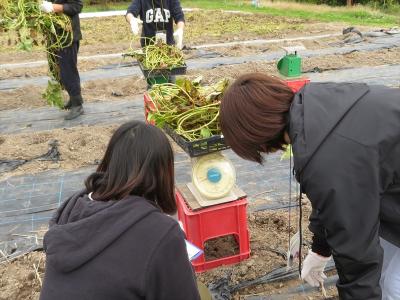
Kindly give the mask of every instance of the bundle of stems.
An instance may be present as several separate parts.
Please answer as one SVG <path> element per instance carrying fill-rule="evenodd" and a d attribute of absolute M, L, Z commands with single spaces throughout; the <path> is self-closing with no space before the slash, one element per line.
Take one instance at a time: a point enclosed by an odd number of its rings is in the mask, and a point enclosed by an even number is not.
<path fill-rule="evenodd" d="M 0 27 L 4 31 L 14 33 L 10 36 L 9 43 L 11 44 L 11 37 L 14 38 L 16 44 L 19 44 L 19 49 L 27 51 L 30 51 L 34 45 L 43 45 L 46 49 L 49 67 L 49 75 L 51 80 L 45 93 L 43 94 L 50 105 L 62 107 L 63 103 L 61 93 L 61 88 L 59 68 L 57 61 L 57 52 L 61 49 L 72 45 L 73 35 L 71 21 L 69 17 L 63 14 L 55 14 L 43 13 L 40 9 L 40 0 L 0 0 Z"/>
<path fill-rule="evenodd" d="M 165 43 L 160 40 L 156 41 L 158 42 L 149 41 L 148 45 L 139 50 L 131 50 L 124 56 L 133 56 L 142 64 L 144 68 L 151 71 L 158 69 L 171 69 L 184 66 L 185 63 L 182 51 L 173 45 L 169 45 Z"/>
<path fill-rule="evenodd" d="M 149 92 L 153 107 L 156 107 L 149 115 L 149 120 L 154 120 L 157 126 L 163 128 L 166 124 L 178 134 L 190 141 L 193 141 L 221 134 L 219 122 L 219 112 L 220 102 L 224 91 L 229 83 L 225 78 L 213 85 L 205 86 L 200 86 L 200 78 L 192 82 L 186 79 L 177 80 L 176 84 L 169 83 L 161 84 L 155 84 Z"/>

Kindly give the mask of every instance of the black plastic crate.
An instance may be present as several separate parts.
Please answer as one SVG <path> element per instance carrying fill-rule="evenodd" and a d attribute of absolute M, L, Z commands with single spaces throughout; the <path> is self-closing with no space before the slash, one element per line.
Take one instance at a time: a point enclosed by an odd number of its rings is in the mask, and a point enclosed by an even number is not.
<path fill-rule="evenodd" d="M 225 144 L 224 139 L 222 135 L 215 135 L 208 138 L 198 140 L 194 141 L 189 141 L 180 135 L 175 132 L 169 125 L 165 125 L 164 129 L 167 134 L 187 153 L 190 157 L 196 157 L 223 150 L 231 148 Z"/>
<path fill-rule="evenodd" d="M 143 64 L 139 61 L 139 65 L 142 72 L 145 78 L 152 78 L 162 76 L 166 77 L 174 75 L 181 75 L 186 74 L 187 69 L 187 65 L 185 63 L 184 66 L 172 68 L 173 69 L 155 69 L 151 70 L 144 68 Z"/>

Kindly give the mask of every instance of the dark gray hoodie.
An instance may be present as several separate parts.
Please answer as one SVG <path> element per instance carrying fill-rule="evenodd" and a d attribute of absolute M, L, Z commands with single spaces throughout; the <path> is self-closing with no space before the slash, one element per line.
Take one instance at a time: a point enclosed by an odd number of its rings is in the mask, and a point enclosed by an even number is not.
<path fill-rule="evenodd" d="M 381 86 L 369 86 L 358 83 L 311 83 L 296 94 L 290 112 L 290 126 L 289 133 L 293 148 L 296 176 L 312 204 L 313 210 L 310 227 L 311 231 L 321 239 L 325 239 L 332 251 L 339 277 L 338 288 L 340 299 L 347 300 L 377 300 L 382 298 L 379 283 L 383 255 L 379 240 L 380 236 L 400 248 L 400 90 Z"/>
<path fill-rule="evenodd" d="M 46 254 L 46 270 L 40 300 L 134 300 L 138 299 L 164 300 L 178 300 L 199 299 L 197 287 L 193 271 L 187 256 L 183 233 L 176 221 L 166 215 L 144 198 L 134 196 L 130 196 L 122 200 L 102 202 L 90 200 L 85 192 L 80 192 L 63 203 L 50 222 L 50 228 L 44 238 L 44 247 Z"/>

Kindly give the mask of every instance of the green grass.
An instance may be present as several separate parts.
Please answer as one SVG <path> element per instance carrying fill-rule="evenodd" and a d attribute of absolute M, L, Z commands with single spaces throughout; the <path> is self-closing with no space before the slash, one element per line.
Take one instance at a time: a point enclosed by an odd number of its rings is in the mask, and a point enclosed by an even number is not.
<path fill-rule="evenodd" d="M 246 12 L 251 12 L 283 17 L 326 22 L 341 22 L 353 25 L 361 25 L 374 26 L 391 27 L 400 25 L 400 16 L 386 13 L 366 7 L 358 6 L 350 9 L 346 8 L 342 8 L 312 5 L 307 4 L 276 2 L 265 5 L 259 8 L 254 7 L 248 3 L 249 1 L 228 0 L 224 1 L 210 0 L 180 0 L 183 7 L 211 9 L 236 10 Z M 96 6 L 85 7 L 83 11 L 125 10 L 129 6 L 130 2 L 113 4 L 106 7 Z"/>
<path fill-rule="evenodd" d="M 305 20 L 313 20 L 327 22 L 342 22 L 354 25 L 389 26 L 395 26 L 400 24 L 400 17 L 387 14 L 374 10 L 363 7 L 358 7 L 350 9 L 342 8 L 329 8 L 324 5 L 322 11 L 315 5 L 300 5 L 297 3 L 293 4 L 293 7 L 289 4 L 284 7 L 282 6 L 272 4 L 264 7 L 257 8 L 247 4 L 240 4 L 240 2 L 226 1 L 225 5 L 223 1 L 201 0 L 183 0 L 182 5 L 186 7 L 195 7 L 207 9 L 215 9 L 238 10 L 248 12 L 254 12 L 263 13 L 274 16 L 279 16 L 304 19 Z"/>
<path fill-rule="evenodd" d="M 84 5 L 83 12 L 98 12 L 103 11 L 122 10 L 126 10 L 131 3 L 131 1 L 126 1 L 128 2 L 115 3 L 104 6 L 105 5 L 93 5 L 87 6 L 89 5 Z"/>

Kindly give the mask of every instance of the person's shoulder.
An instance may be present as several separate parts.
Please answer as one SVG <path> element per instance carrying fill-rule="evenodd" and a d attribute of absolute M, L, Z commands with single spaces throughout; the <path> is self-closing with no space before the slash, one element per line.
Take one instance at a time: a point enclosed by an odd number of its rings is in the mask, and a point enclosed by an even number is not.
<path fill-rule="evenodd" d="M 140 197 L 135 197 L 136 208 L 133 208 L 133 210 L 137 209 L 146 210 L 147 212 L 146 216 L 144 216 L 143 221 L 153 228 L 156 228 L 156 232 L 162 235 L 169 231 L 173 229 L 179 229 L 179 223 L 172 217 L 164 213 L 152 203 L 144 198 Z"/>
<path fill-rule="evenodd" d="M 153 213 L 148 216 L 149 217 L 149 221 L 157 223 L 157 227 L 162 228 L 164 232 L 165 231 L 169 231 L 173 229 L 180 229 L 178 221 L 173 218 L 173 217 L 168 215 L 158 210 L 151 212 Z"/>

